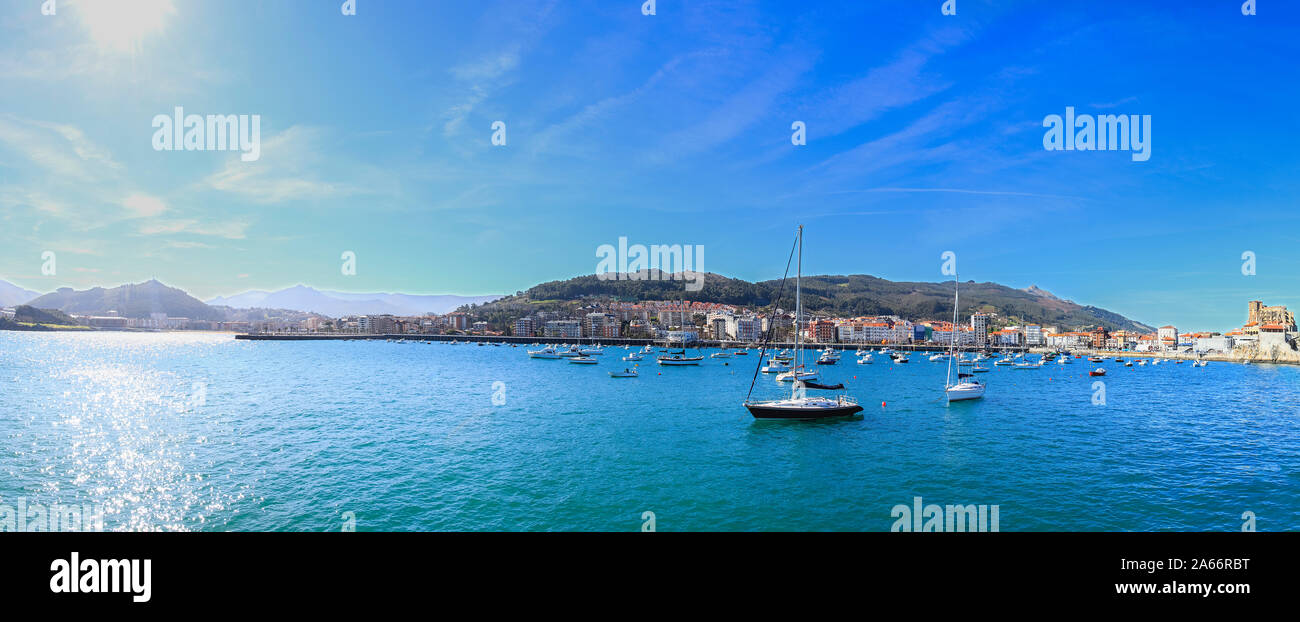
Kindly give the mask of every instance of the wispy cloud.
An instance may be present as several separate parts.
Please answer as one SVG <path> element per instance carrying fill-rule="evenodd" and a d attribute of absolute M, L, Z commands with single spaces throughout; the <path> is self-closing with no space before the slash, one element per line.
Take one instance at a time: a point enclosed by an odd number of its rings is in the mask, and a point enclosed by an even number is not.
<path fill-rule="evenodd" d="M 244 222 L 232 220 L 202 222 L 196 219 L 174 219 L 170 220 L 154 220 L 141 224 L 138 230 L 141 235 L 165 235 L 188 234 L 236 239 L 244 239 L 249 225 Z"/>
<path fill-rule="evenodd" d="M 122 165 L 115 160 L 108 150 L 94 143 L 77 127 L 70 125 L 27 120 L 10 115 L 2 115 L 0 119 L 0 144 L 19 156 L 20 160 L 35 164 L 48 173 L 63 179 L 83 182 L 100 181 L 113 176 L 122 170 Z"/>
<path fill-rule="evenodd" d="M 207 178 L 204 183 L 210 189 L 237 195 L 246 200 L 262 204 L 274 204 L 292 201 L 332 199 L 357 194 L 358 188 L 345 184 L 320 178 L 324 136 L 324 131 L 318 128 L 293 126 L 278 134 L 262 141 L 262 156 L 257 162 L 243 162 L 238 155 L 231 156 L 221 170 Z M 334 164 L 347 166 L 336 158 Z"/>

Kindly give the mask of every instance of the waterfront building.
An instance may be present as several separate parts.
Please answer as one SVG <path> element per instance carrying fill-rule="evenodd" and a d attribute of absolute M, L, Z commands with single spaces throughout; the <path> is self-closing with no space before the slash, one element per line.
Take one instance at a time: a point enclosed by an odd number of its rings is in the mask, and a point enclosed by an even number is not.
<path fill-rule="evenodd" d="M 1103 326 L 1097 326 L 1091 333 L 1091 345 L 1093 349 L 1101 349 L 1105 347 L 1107 340 L 1109 336 L 1106 330 Z"/>
<path fill-rule="evenodd" d="M 757 342 L 762 340 L 763 334 L 762 320 L 754 315 L 741 317 L 736 319 L 735 324 L 735 331 L 734 335 L 737 340 L 747 342 Z"/>
<path fill-rule="evenodd" d="M 1023 330 L 1024 336 L 1024 344 L 1031 346 L 1036 346 L 1044 344 L 1043 329 L 1038 325 L 1030 324 L 1024 326 Z"/>
<path fill-rule="evenodd" d="M 586 337 L 601 338 L 617 337 L 620 325 L 620 321 L 615 315 L 599 312 L 593 312 L 586 315 L 583 328 Z"/>
<path fill-rule="evenodd" d="M 545 323 L 543 330 L 544 337 L 573 338 L 582 338 L 582 329 L 581 322 L 574 320 L 553 320 Z"/>
<path fill-rule="evenodd" d="M 128 328 L 128 319 L 123 317 L 111 316 L 93 316 L 85 318 L 88 326 L 99 328 Z"/>
<path fill-rule="evenodd" d="M 835 341 L 835 323 L 827 319 L 818 319 L 807 323 L 806 335 L 812 341 L 827 343 L 831 343 Z"/>
<path fill-rule="evenodd" d="M 513 329 L 513 336 L 531 337 L 535 336 L 536 326 L 535 320 L 531 317 L 522 317 L 515 321 Z"/>
<path fill-rule="evenodd" d="M 698 332 L 694 330 L 671 330 L 665 332 L 664 336 L 669 342 L 685 344 L 694 342 L 698 340 Z"/>
<path fill-rule="evenodd" d="M 452 312 L 444 316 L 446 323 L 450 329 L 457 330 L 466 330 L 468 327 L 468 316 L 462 312 Z"/>
<path fill-rule="evenodd" d="M 986 313 L 976 313 L 971 315 L 970 320 L 970 327 L 973 332 L 974 343 L 981 345 L 988 343 L 988 331 L 990 315 Z"/>
<path fill-rule="evenodd" d="M 1008 328 L 997 331 L 993 334 L 997 345 L 1012 346 L 1016 346 L 1023 345 L 1024 341 L 1024 335 L 1019 330 L 1012 328 Z"/>
<path fill-rule="evenodd" d="M 1157 343 L 1162 344 L 1176 344 L 1177 342 L 1178 333 L 1177 328 L 1171 325 L 1167 325 L 1159 328 L 1157 332 Z"/>
<path fill-rule="evenodd" d="M 1227 353 L 1231 351 L 1235 346 L 1234 339 L 1231 335 L 1208 335 L 1204 337 L 1198 337 L 1193 344 L 1193 350 L 1198 353 L 1208 353 L 1212 352 Z"/>
<path fill-rule="evenodd" d="M 1296 325 L 1293 313 L 1287 310 L 1286 306 L 1282 305 L 1265 307 L 1261 301 L 1255 300 L 1248 303 L 1248 322 L 1260 325 L 1273 324 L 1282 326 L 1284 331 L 1296 331 Z"/>

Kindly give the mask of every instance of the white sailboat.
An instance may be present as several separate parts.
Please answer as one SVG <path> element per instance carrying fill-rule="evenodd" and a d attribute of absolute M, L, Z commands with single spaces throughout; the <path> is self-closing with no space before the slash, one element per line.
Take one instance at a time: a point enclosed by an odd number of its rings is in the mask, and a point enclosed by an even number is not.
<path fill-rule="evenodd" d="M 945 386 L 945 394 L 949 402 L 982 398 L 985 391 L 985 385 L 976 380 L 973 374 L 961 373 L 959 367 L 955 384 L 953 380 L 953 360 L 956 356 L 956 341 L 959 301 L 959 282 L 954 274 L 954 298 L 953 327 Z"/>

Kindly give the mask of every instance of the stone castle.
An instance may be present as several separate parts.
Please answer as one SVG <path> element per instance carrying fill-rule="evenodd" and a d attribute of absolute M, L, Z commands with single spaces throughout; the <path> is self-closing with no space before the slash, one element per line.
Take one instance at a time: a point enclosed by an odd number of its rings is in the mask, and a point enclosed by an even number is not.
<path fill-rule="evenodd" d="M 1287 331 L 1296 331 L 1296 325 L 1293 313 L 1287 310 L 1286 306 L 1282 305 L 1265 307 L 1261 301 L 1249 301 L 1248 325 L 1280 325 Z"/>

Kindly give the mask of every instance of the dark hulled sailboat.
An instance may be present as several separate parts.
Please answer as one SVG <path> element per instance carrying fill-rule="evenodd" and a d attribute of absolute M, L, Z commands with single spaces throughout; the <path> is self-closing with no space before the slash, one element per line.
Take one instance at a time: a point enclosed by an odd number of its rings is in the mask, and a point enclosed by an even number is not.
<path fill-rule="evenodd" d="M 835 397 L 807 396 L 806 390 L 844 390 L 843 384 L 825 385 L 808 380 L 801 380 L 796 376 L 790 397 L 785 399 L 758 401 L 750 399 L 755 383 L 751 382 L 750 394 L 743 404 L 756 419 L 782 419 L 809 420 L 851 416 L 863 410 L 852 397 L 844 394 Z M 798 229 L 796 241 L 799 257 L 796 280 L 795 361 L 793 369 L 801 369 L 802 350 L 799 339 L 801 319 L 801 287 L 802 225 Z M 755 380 L 759 373 L 756 367 Z M 758 361 L 762 362 L 762 351 Z M 771 337 L 770 330 L 767 342 Z"/>

